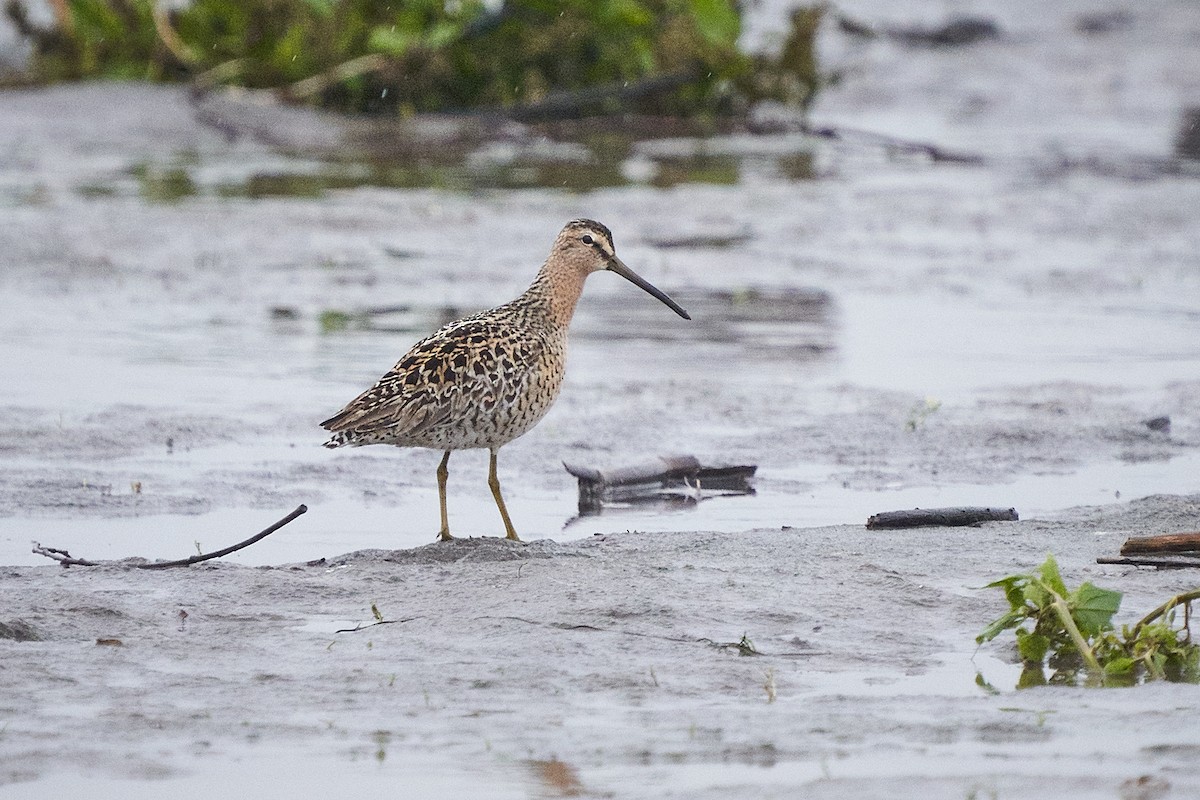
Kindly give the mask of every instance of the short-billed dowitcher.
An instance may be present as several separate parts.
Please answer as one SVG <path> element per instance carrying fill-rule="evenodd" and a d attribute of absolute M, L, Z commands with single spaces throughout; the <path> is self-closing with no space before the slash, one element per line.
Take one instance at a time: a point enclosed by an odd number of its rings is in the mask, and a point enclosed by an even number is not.
<path fill-rule="evenodd" d="M 448 324 L 416 344 L 381 379 L 321 425 L 334 434 L 324 445 L 331 448 L 375 444 L 436 449 L 445 452 L 437 469 L 441 519 L 440 540 L 450 540 L 446 501 L 447 465 L 452 450 L 486 447 L 490 452 L 488 483 L 506 529 L 506 538 L 519 541 L 502 497 L 497 472 L 497 449 L 530 430 L 546 414 L 559 393 L 564 375 L 568 326 L 588 274 L 603 270 L 615 271 L 687 319 L 691 317 L 667 295 L 636 274 L 616 256 L 611 232 L 602 224 L 582 218 L 568 223 L 558 235 L 549 255 L 530 287 L 517 300 Z"/>

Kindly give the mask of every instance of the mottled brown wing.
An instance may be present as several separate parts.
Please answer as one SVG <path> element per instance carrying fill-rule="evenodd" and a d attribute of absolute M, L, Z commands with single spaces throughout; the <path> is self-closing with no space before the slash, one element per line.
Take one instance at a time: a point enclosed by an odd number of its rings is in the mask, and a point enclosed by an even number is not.
<path fill-rule="evenodd" d="M 377 435 L 400 438 L 416 435 L 465 416 L 475 398 L 489 392 L 489 384 L 505 384 L 514 365 L 499 353 L 494 328 L 483 318 L 468 318 L 447 326 L 415 345 L 387 374 L 321 425 L 329 431 L 346 433 L 356 438 L 368 438 Z M 540 352 L 540 347 L 525 342 L 527 350 Z"/>

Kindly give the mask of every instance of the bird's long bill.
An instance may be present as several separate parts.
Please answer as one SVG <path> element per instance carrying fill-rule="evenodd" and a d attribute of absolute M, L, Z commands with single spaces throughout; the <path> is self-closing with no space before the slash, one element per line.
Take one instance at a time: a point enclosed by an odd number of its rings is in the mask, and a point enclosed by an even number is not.
<path fill-rule="evenodd" d="M 683 318 L 690 320 L 690 315 L 667 295 L 634 272 L 618 258 L 614 256 L 609 264 L 608 269 L 621 276 L 662 302 Z"/>

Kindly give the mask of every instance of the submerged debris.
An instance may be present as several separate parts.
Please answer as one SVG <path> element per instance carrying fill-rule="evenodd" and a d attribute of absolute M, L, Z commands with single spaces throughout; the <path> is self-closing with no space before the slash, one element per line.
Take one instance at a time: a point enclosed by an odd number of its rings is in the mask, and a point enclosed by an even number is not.
<path fill-rule="evenodd" d="M 580 516 L 599 514 L 606 503 L 670 502 L 681 500 L 694 504 L 705 494 L 715 493 L 741 495 L 755 494 L 751 482 L 758 466 L 752 465 L 705 467 L 692 455 L 660 456 L 639 464 L 603 470 L 564 462 L 565 469 L 578 479 Z"/>
<path fill-rule="evenodd" d="M 1182 120 L 1175 144 L 1175 153 L 1179 158 L 1200 160 L 1200 107 L 1195 108 L 1189 108 L 1184 111 Z"/>
<path fill-rule="evenodd" d="M 993 20 L 983 17 L 961 17 L 952 19 L 942 25 L 928 28 L 918 27 L 890 29 L 889 35 L 906 45 L 938 48 L 960 47 L 1000 38 L 1000 29 Z"/>
<path fill-rule="evenodd" d="M 1152 431 L 1169 434 L 1171 429 L 1171 421 L 1169 416 L 1161 416 L 1143 421 L 1143 424 Z"/>
<path fill-rule="evenodd" d="M 33 626 L 21 619 L 16 619 L 6 623 L 0 620 L 0 640 L 4 639 L 21 642 L 37 641 L 41 641 L 42 638 Z"/>

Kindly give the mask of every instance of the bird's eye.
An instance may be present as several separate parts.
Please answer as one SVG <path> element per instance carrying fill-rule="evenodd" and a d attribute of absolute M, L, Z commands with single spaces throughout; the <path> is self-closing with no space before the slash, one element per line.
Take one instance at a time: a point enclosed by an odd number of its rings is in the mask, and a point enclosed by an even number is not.
<path fill-rule="evenodd" d="M 594 242 L 593 238 L 590 235 L 586 234 L 581 237 L 581 241 L 586 244 L 589 245 L 593 244 Z"/>

